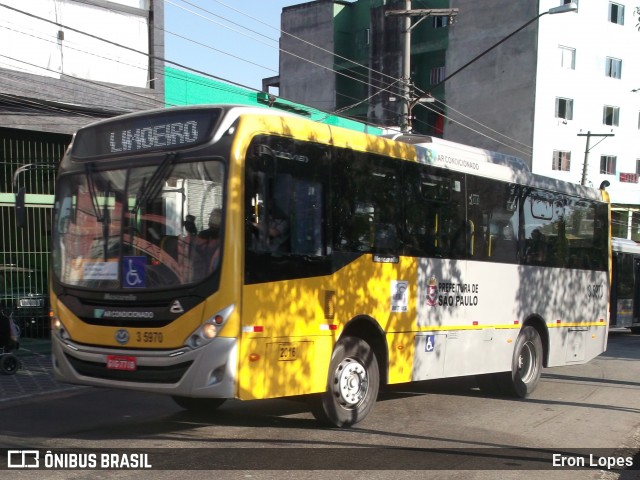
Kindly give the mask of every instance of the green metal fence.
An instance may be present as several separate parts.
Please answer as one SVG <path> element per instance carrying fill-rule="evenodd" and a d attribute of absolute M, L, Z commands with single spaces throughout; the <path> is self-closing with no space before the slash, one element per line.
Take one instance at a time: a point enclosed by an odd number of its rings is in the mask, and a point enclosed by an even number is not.
<path fill-rule="evenodd" d="M 24 337 L 48 335 L 48 269 L 54 185 L 57 165 L 71 139 L 70 135 L 60 135 L 0 128 L 0 224 L 2 231 L 0 238 L 0 307 L 7 313 L 12 313 Z M 23 228 L 17 227 L 15 209 L 15 194 L 20 187 L 24 187 L 26 192 L 25 224 Z M 17 177 L 17 184 L 13 183 L 14 171 L 27 163 L 33 166 Z"/>

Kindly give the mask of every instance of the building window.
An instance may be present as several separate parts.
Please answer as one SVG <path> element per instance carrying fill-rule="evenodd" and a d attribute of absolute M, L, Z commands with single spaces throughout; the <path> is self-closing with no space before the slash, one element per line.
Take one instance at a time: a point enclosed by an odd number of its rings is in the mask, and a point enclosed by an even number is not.
<path fill-rule="evenodd" d="M 430 73 L 430 85 L 436 85 L 440 83 L 445 77 L 445 67 L 443 66 L 441 67 L 437 67 L 431 68 Z"/>
<path fill-rule="evenodd" d="M 640 158 L 638 159 L 636 159 L 636 171 L 635 173 L 639 175 L 640 175 Z"/>
<path fill-rule="evenodd" d="M 364 28 L 366 29 L 361 30 L 358 35 L 355 36 L 356 40 L 356 47 L 360 49 L 365 48 L 370 45 L 371 36 L 370 33 L 370 29 L 368 28 Z"/>
<path fill-rule="evenodd" d="M 616 161 L 617 157 L 609 155 L 602 155 L 600 161 L 600 174 L 615 175 L 616 165 Z"/>
<path fill-rule="evenodd" d="M 560 52 L 560 62 L 561 68 L 575 70 L 575 57 L 576 49 L 564 46 L 559 46 Z"/>
<path fill-rule="evenodd" d="M 552 169 L 560 171 L 570 171 L 570 165 L 571 151 L 562 151 L 554 150 L 553 154 L 553 158 Z"/>
<path fill-rule="evenodd" d="M 609 77 L 614 78 L 621 79 L 621 72 L 622 60 L 610 57 L 606 57 L 606 62 L 605 75 Z"/>
<path fill-rule="evenodd" d="M 609 106 L 605 105 L 603 109 L 603 124 L 611 126 L 619 126 L 619 107 Z"/>
<path fill-rule="evenodd" d="M 624 6 L 616 3 L 610 2 L 609 5 L 609 22 L 617 24 L 624 25 Z"/>
<path fill-rule="evenodd" d="M 561 118 L 567 120 L 572 120 L 573 104 L 573 100 L 571 99 L 556 97 L 555 106 L 555 114 L 556 118 Z"/>
<path fill-rule="evenodd" d="M 432 17 L 433 19 L 433 28 L 442 28 L 447 27 L 450 23 L 450 18 L 447 14 L 443 16 L 436 16 Z"/>

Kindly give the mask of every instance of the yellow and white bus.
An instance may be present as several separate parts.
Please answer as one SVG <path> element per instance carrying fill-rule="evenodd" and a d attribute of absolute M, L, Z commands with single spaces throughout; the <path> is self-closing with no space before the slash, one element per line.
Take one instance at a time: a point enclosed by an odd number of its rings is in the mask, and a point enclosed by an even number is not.
<path fill-rule="evenodd" d="M 524 397 L 536 387 L 543 367 L 584 363 L 606 350 L 610 253 L 610 211 L 605 192 L 533 175 L 517 159 L 429 137 L 384 138 L 351 131 L 270 110 L 225 105 L 166 109 L 124 116 L 96 123 L 79 130 L 61 162 L 56 188 L 51 281 L 52 333 L 55 376 L 60 381 L 168 394 L 184 409 L 214 409 L 228 399 L 244 400 L 306 395 L 316 418 L 333 426 L 351 426 L 372 411 L 380 386 L 448 377 L 475 375 L 482 390 Z"/>

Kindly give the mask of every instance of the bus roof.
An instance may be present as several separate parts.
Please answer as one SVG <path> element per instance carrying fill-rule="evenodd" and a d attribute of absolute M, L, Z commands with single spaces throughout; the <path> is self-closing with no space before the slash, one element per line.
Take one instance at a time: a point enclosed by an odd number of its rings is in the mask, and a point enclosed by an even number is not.
<path fill-rule="evenodd" d="M 530 186 L 552 191 L 556 191 L 597 200 L 603 200 L 603 195 L 597 189 L 532 173 L 527 165 L 521 158 L 487 150 L 434 137 L 408 134 L 384 135 L 393 140 L 411 144 L 416 147 L 419 161 L 428 164 L 443 168 Z"/>
<path fill-rule="evenodd" d="M 417 162 L 457 171 L 574 195 L 599 200 L 603 199 L 602 193 L 593 188 L 538 175 L 532 173 L 521 158 L 424 135 L 402 134 L 373 135 L 326 124 L 322 124 L 292 113 L 264 107 L 255 107 L 227 104 L 216 104 L 175 107 L 138 112 L 94 123 L 82 128 L 76 133 L 72 146 L 72 156 L 77 159 L 90 159 L 114 153 L 114 128 L 118 127 L 125 133 L 132 128 L 144 126 L 146 130 L 159 129 L 152 139 L 150 150 L 170 137 L 167 129 L 182 112 L 188 112 L 192 116 L 201 115 L 200 123 L 206 125 L 208 113 L 218 112 L 218 120 L 211 120 L 207 128 L 198 128 L 198 138 L 194 137 L 193 142 L 207 141 L 203 131 L 215 127 L 216 131 L 210 139 L 215 142 L 237 118 L 244 115 L 273 116 L 289 119 L 296 122 L 308 122 L 318 126 L 310 128 L 323 128 L 332 137 L 342 137 L 338 132 L 344 132 L 347 138 L 351 138 L 351 142 L 370 146 L 366 149 L 388 149 L 390 141 L 398 145 L 402 144 L 414 146 Z M 157 118 L 160 125 L 149 125 L 144 121 L 151 117 Z M 97 148 L 97 139 L 102 139 L 102 146 Z M 377 142 L 365 141 L 366 138 L 379 140 Z M 382 140 L 386 145 L 375 146 Z"/>

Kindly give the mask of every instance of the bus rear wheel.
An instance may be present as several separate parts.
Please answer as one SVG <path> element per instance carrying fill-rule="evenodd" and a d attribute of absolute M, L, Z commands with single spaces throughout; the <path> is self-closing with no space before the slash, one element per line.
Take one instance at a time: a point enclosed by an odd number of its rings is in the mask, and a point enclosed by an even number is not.
<path fill-rule="evenodd" d="M 525 398 L 533 392 L 538 385 L 542 370 L 542 364 L 543 350 L 541 338 L 537 330 L 531 326 L 525 326 L 517 337 L 512 360 L 512 371 L 495 373 L 476 376 L 478 385 L 482 391 L 491 394 L 497 394 Z"/>
<path fill-rule="evenodd" d="M 16 356 L 10 353 L 6 354 L 0 355 L 0 371 L 7 375 L 12 375 L 16 373 L 18 369 L 19 364 L 18 360 Z"/>
<path fill-rule="evenodd" d="M 172 398 L 177 405 L 186 410 L 196 413 L 206 413 L 214 411 L 224 403 L 227 400 L 223 398 L 197 398 L 181 396 L 172 396 Z"/>
<path fill-rule="evenodd" d="M 363 420 L 371 411 L 377 399 L 379 387 L 379 373 L 377 359 L 369 344 L 363 340 L 356 337 L 345 337 L 336 344 L 330 364 L 327 386 L 327 391 L 311 399 L 311 409 L 313 414 L 320 422 L 331 426 L 342 427 L 349 427 Z"/>

